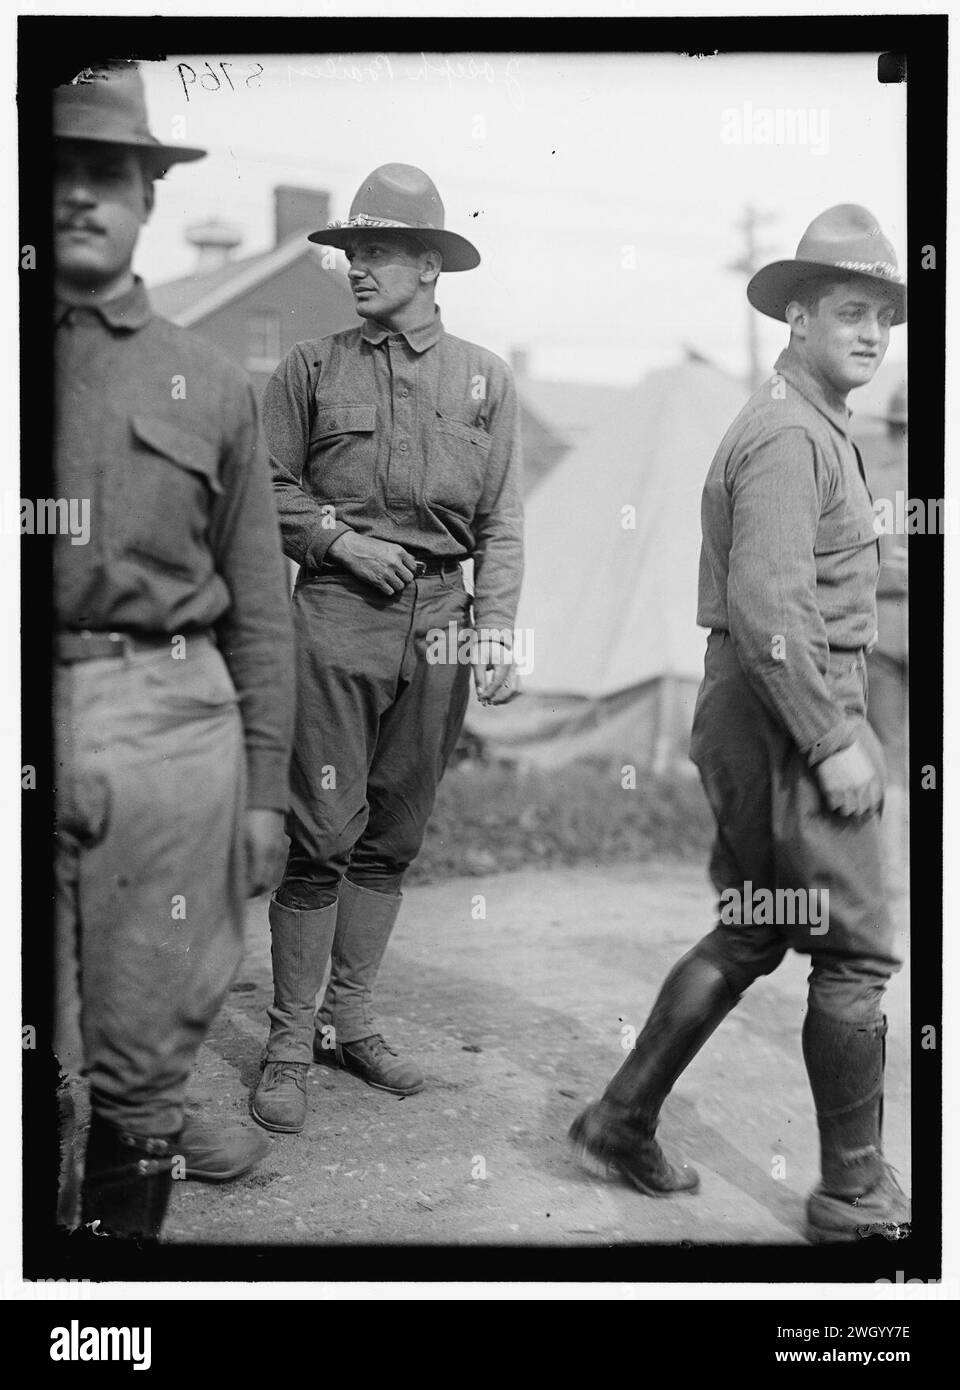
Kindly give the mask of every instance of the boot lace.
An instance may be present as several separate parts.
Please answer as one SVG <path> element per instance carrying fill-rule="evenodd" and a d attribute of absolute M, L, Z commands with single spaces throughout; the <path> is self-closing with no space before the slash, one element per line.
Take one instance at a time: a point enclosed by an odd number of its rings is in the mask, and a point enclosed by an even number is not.
<path fill-rule="evenodd" d="M 398 1056 L 395 1051 L 380 1034 L 374 1034 L 356 1044 L 351 1044 L 350 1047 L 360 1047 L 367 1053 L 370 1060 L 375 1063 L 380 1061 L 385 1055 Z"/>
<path fill-rule="evenodd" d="M 272 1063 L 273 1071 L 271 1081 L 275 1086 L 285 1080 L 293 1081 L 301 1089 L 305 1089 L 305 1078 L 306 1068 L 303 1064 L 295 1063 Z"/>

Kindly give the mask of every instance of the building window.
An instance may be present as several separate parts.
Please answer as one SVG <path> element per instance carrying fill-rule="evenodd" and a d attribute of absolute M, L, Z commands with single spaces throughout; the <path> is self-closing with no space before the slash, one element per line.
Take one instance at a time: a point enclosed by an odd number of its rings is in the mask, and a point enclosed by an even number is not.
<path fill-rule="evenodd" d="M 247 369 L 253 371 L 273 371 L 280 359 L 280 315 L 275 311 L 268 310 L 251 312 L 247 318 Z"/>

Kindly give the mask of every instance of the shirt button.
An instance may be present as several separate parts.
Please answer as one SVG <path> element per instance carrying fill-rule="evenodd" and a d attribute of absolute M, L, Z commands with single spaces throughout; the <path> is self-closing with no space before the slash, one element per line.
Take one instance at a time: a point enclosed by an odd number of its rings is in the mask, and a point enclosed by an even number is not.
<path fill-rule="evenodd" d="M 401 397 L 406 398 L 411 394 L 407 388 L 402 388 L 399 393 Z"/>
<path fill-rule="evenodd" d="M 336 418 L 331 417 L 326 421 L 327 428 L 335 428 L 337 423 Z"/>
<path fill-rule="evenodd" d="M 399 446 L 400 452 L 407 452 L 408 447 L 406 442 L 401 442 Z"/>

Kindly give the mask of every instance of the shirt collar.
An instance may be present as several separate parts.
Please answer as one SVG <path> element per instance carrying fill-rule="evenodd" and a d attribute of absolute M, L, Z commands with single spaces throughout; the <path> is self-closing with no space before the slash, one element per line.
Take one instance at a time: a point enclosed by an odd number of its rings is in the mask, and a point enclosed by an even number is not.
<path fill-rule="evenodd" d="M 68 304 L 61 300 L 54 301 L 54 323 L 56 327 L 64 322 L 74 309 L 94 313 L 109 327 L 115 330 L 132 332 L 143 328 L 153 315 L 143 280 L 136 276 L 133 286 L 121 296 L 100 302 L 92 299 L 83 306 Z"/>
<path fill-rule="evenodd" d="M 439 308 L 435 308 L 433 318 L 425 324 L 415 329 L 403 331 L 395 335 L 387 327 L 372 319 L 364 320 L 361 331 L 362 337 L 373 345 L 378 345 L 391 336 L 402 336 L 416 353 L 422 353 L 436 344 L 443 332 L 443 327 Z"/>
<path fill-rule="evenodd" d="M 784 377 L 800 394 L 845 435 L 848 433 L 851 411 L 835 394 L 828 396 L 821 384 L 816 380 L 796 354 L 788 346 L 780 355 L 775 364 L 775 371 Z"/>

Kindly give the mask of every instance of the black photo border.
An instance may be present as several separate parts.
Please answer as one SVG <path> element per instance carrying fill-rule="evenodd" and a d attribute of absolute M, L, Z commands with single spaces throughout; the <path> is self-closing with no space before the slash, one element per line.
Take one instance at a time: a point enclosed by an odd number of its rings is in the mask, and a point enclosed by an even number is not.
<path fill-rule="evenodd" d="M 134 1257 L 109 1248 L 94 1255 L 57 1231 L 52 1216 L 57 1173 L 56 1064 L 43 1039 L 51 1036 L 54 780 L 50 730 L 52 603 L 50 548 L 31 540 L 22 544 L 22 762 L 36 766 L 37 787 L 22 793 L 23 933 L 23 1021 L 37 1027 L 38 1047 L 23 1052 L 23 1256 L 27 1279 L 86 1278 L 109 1281 L 442 1281 L 868 1283 L 900 1274 L 929 1282 L 941 1274 L 941 1050 L 920 1047 L 921 1028 L 942 1025 L 943 536 L 920 536 L 909 539 L 910 587 L 911 1051 L 914 1224 L 910 1238 L 837 1247 L 706 1245 L 619 1245 L 614 1247 L 224 1246 L 162 1246 Z M 45 15 L 19 17 L 18 42 L 20 243 L 37 247 L 37 270 L 20 272 L 22 495 L 50 496 L 53 405 L 49 205 L 51 157 L 49 90 L 85 66 L 110 57 L 157 59 L 169 53 L 293 53 L 404 52 L 474 52 L 889 53 L 906 57 L 908 112 L 908 239 L 910 395 L 910 496 L 944 496 L 947 19 L 945 15 L 727 18 L 438 19 L 256 18 L 201 18 Z M 921 269 L 921 247 L 936 247 L 936 270 Z M 937 768 L 936 789 L 922 788 L 920 769 Z"/>

